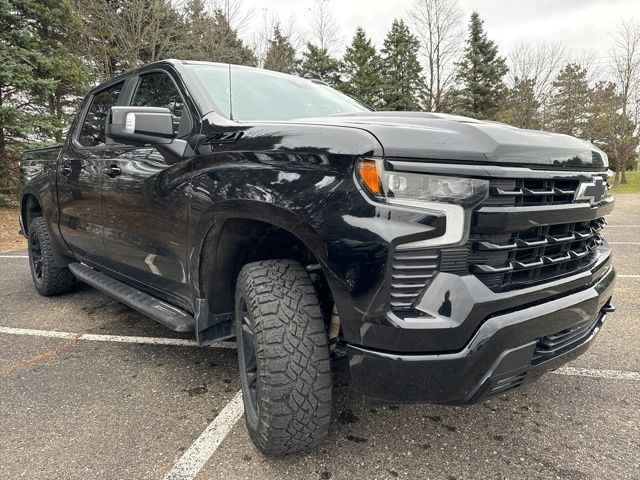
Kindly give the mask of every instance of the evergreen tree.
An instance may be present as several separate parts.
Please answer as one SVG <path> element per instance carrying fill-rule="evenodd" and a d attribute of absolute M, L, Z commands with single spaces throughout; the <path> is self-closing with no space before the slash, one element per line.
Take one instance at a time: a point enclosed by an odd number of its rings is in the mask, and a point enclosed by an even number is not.
<path fill-rule="evenodd" d="M 574 63 L 568 63 L 560 72 L 553 83 L 554 90 L 550 99 L 549 112 L 549 128 L 553 131 L 569 135 L 582 136 L 587 120 L 587 110 L 590 100 L 590 91 L 587 79 L 587 73 L 585 69 Z"/>
<path fill-rule="evenodd" d="M 334 87 L 338 87 L 340 83 L 340 78 L 339 74 L 340 66 L 340 62 L 336 59 L 330 56 L 327 50 L 316 46 L 311 43 L 307 43 L 306 49 L 302 55 L 302 61 L 300 67 L 300 73 L 305 76 L 309 77 L 318 76 L 327 84 Z"/>
<path fill-rule="evenodd" d="M 179 57 L 186 51 L 185 43 L 189 41 L 189 34 L 185 35 L 185 27 L 182 13 L 173 5 L 172 0 L 75 0 L 82 18 L 81 27 L 79 33 L 80 41 L 76 48 L 81 50 L 88 63 L 94 70 L 94 74 L 100 82 L 137 66 L 165 58 Z"/>
<path fill-rule="evenodd" d="M 231 27 L 228 19 L 222 10 L 217 9 L 210 15 L 201 13 L 202 17 L 195 17 L 196 23 L 190 30 L 197 35 L 201 35 L 201 40 L 193 45 L 188 45 L 188 50 L 193 50 L 189 57 L 198 60 L 256 66 L 256 59 L 254 53 L 239 37 L 237 31 Z M 197 51 L 198 55 L 194 56 Z"/>
<path fill-rule="evenodd" d="M 531 129 L 537 129 L 541 127 L 541 121 L 539 112 L 540 102 L 536 100 L 535 89 L 535 81 L 528 79 L 521 79 L 516 77 L 512 88 L 508 89 L 502 111 L 498 114 L 497 119 L 508 124 L 522 128 Z"/>
<path fill-rule="evenodd" d="M 269 42 L 269 47 L 266 54 L 264 68 L 267 69 L 291 74 L 296 72 L 296 65 L 295 50 L 288 37 L 282 34 L 277 24 L 274 29 L 273 35 Z"/>
<path fill-rule="evenodd" d="M 382 96 L 383 108 L 390 110 L 420 110 L 419 100 L 422 84 L 421 66 L 418 60 L 419 42 L 417 38 L 411 34 L 405 23 L 401 20 L 394 20 L 392 27 L 384 41 L 382 52 Z"/>
<path fill-rule="evenodd" d="M 70 53 L 71 31 L 75 23 L 75 14 L 68 0 L 23 0 L 19 2 L 0 0 L 0 186 L 11 185 L 17 177 L 15 163 L 19 150 L 38 143 L 61 139 L 63 127 L 72 107 L 78 100 L 87 82 L 87 73 L 78 57 Z"/>
<path fill-rule="evenodd" d="M 347 48 L 342 63 L 342 69 L 343 81 L 340 87 L 342 91 L 373 108 L 379 105 L 381 101 L 381 93 L 382 79 L 380 71 L 381 60 L 374 46 L 361 27 L 358 27 L 350 45 Z"/>
<path fill-rule="evenodd" d="M 450 100 L 449 108 L 455 113 L 480 119 L 492 119 L 497 115 L 504 97 L 505 87 L 503 79 L 508 70 L 505 59 L 499 56 L 497 45 L 492 41 L 488 39 L 482 21 L 476 11 L 471 16 L 468 36 L 463 57 L 456 65 L 456 80 L 457 86 L 453 91 Z"/>
<path fill-rule="evenodd" d="M 624 114 L 622 109 L 623 99 L 615 84 L 611 82 L 599 81 L 591 91 L 589 105 L 585 108 L 586 120 L 583 127 L 582 138 L 587 139 L 607 153 L 611 164 L 620 169 L 625 168 L 633 168 L 637 158 L 636 153 L 640 140 L 639 134 L 633 121 L 628 116 Z"/>

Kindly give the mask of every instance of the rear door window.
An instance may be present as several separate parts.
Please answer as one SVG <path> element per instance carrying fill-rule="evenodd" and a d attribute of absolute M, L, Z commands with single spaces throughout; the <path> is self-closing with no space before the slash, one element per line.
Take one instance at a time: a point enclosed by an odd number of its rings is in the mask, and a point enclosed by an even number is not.
<path fill-rule="evenodd" d="M 81 129 L 78 140 L 81 145 L 87 147 L 92 147 L 104 145 L 106 141 L 105 132 L 105 124 L 111 108 L 117 104 L 117 100 L 125 82 L 119 82 L 95 94 L 92 99 Z"/>

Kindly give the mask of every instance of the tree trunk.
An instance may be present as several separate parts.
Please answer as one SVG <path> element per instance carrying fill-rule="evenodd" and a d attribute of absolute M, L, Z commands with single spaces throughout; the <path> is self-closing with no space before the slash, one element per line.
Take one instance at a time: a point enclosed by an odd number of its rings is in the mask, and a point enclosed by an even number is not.
<path fill-rule="evenodd" d="M 6 160 L 7 156 L 6 147 L 6 142 L 4 128 L 2 124 L 0 124 L 0 170 L 2 169 L 2 165 Z M 0 86 L 0 108 L 2 107 L 3 103 L 2 90 L 2 86 Z"/>

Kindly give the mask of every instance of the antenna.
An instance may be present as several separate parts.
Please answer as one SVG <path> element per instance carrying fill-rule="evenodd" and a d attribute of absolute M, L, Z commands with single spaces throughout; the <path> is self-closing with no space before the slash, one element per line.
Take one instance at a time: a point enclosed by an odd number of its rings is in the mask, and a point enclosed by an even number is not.
<path fill-rule="evenodd" d="M 232 83 L 231 76 L 232 78 L 231 69 L 231 63 L 228 63 L 228 70 L 229 90 L 229 114 L 230 120 L 234 121 L 233 120 L 233 116 L 232 99 Z"/>
<path fill-rule="evenodd" d="M 228 62 L 228 70 L 229 92 L 229 117 L 233 122 L 232 92 L 232 81 L 231 64 L 232 63 Z M 226 0 L 225 5 L 226 14 L 227 32 L 227 37 L 229 37 L 231 32 L 230 33 L 231 28 L 230 23 L 230 5 L 229 0 Z"/>

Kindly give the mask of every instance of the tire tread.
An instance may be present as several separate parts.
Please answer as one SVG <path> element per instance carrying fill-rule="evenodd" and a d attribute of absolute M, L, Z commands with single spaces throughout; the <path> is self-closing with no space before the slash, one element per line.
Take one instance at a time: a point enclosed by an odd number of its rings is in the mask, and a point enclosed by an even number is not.
<path fill-rule="evenodd" d="M 244 294 L 251 313 L 256 338 L 260 385 L 258 427 L 254 432 L 248 423 L 250 436 L 263 453 L 280 455 L 315 447 L 327 436 L 331 415 L 331 368 L 325 328 L 320 305 L 312 282 L 302 265 L 292 260 L 268 260 L 248 264 L 241 270 L 238 281 L 238 291 Z"/>

